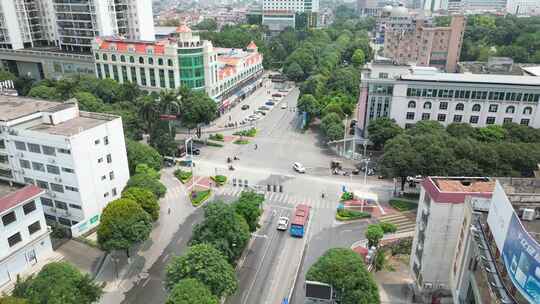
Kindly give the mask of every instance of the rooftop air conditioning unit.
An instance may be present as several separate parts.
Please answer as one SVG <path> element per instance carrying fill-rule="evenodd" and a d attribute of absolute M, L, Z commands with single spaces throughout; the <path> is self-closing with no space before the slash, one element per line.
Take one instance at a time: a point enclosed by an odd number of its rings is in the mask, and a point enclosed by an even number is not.
<path fill-rule="evenodd" d="M 534 209 L 530 209 L 526 208 L 527 209 L 523 209 L 522 219 L 525 220 L 530 221 L 534 220 L 535 216 L 535 212 Z"/>

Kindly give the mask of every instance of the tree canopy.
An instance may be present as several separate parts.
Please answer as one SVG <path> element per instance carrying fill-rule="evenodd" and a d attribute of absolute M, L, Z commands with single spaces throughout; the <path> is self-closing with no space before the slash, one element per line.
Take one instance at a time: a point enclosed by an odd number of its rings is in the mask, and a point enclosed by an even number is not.
<path fill-rule="evenodd" d="M 166 268 L 166 276 L 165 285 L 169 290 L 173 289 L 176 285 L 184 279 L 189 278 L 195 279 L 201 282 L 208 287 L 214 296 L 219 297 L 233 294 L 239 286 L 236 279 L 234 269 L 227 261 L 226 257 L 218 250 L 209 244 L 198 244 L 188 248 L 184 255 L 174 257 L 169 263 Z"/>
<path fill-rule="evenodd" d="M 377 286 L 371 274 L 367 270 L 361 256 L 350 249 L 340 248 L 334 248 L 327 251 L 311 266 L 306 275 L 306 280 L 323 282 L 332 285 L 337 294 L 337 298 L 340 299 L 342 304 L 379 304 L 380 300 Z"/>
<path fill-rule="evenodd" d="M 142 188 L 134 187 L 126 188 L 122 193 L 122 198 L 129 199 L 134 201 L 140 205 L 144 211 L 148 213 L 151 217 L 153 221 L 156 221 L 159 217 L 160 206 L 156 197 L 152 192 L 146 189 Z"/>
<path fill-rule="evenodd" d="M 369 224 L 367 228 L 365 235 L 368 241 L 368 246 L 370 247 L 374 246 L 378 246 L 379 242 L 383 237 L 384 235 L 384 231 L 380 225 L 376 224 Z"/>
<path fill-rule="evenodd" d="M 370 141 L 374 144 L 376 148 L 380 148 L 390 139 L 395 137 L 400 134 L 402 130 L 393 119 L 387 118 L 380 118 L 373 121 L 369 124 L 367 129 L 368 131 L 368 137 Z"/>
<path fill-rule="evenodd" d="M 260 217 L 262 213 L 262 204 L 264 200 L 264 196 L 256 193 L 252 191 L 243 191 L 240 196 L 238 200 L 233 203 L 233 205 L 235 212 L 243 217 L 247 223 L 249 227 L 250 232 L 255 231 L 258 227 L 258 222 Z"/>
<path fill-rule="evenodd" d="M 162 157 L 156 150 L 149 146 L 138 142 L 133 140 L 128 139 L 126 142 L 126 146 L 127 154 L 129 169 L 131 174 L 135 174 L 135 168 L 140 164 L 145 164 L 157 171 L 161 170 L 162 161 Z"/>
<path fill-rule="evenodd" d="M 167 188 L 157 179 L 153 176 L 149 174 L 145 173 L 138 173 L 130 177 L 127 183 L 128 188 L 132 187 L 136 187 L 145 189 L 150 191 L 158 198 L 162 198 L 166 194 Z"/>
<path fill-rule="evenodd" d="M 175 284 L 165 304 L 218 304 L 219 302 L 218 298 L 211 293 L 208 287 L 196 279 L 189 278 L 181 280 Z"/>
<path fill-rule="evenodd" d="M 102 294 L 102 288 L 93 281 L 88 274 L 82 274 L 77 268 L 66 262 L 53 262 L 44 266 L 36 276 L 32 276 L 22 281 L 17 282 L 13 292 L 13 296 L 19 298 L 26 299 L 28 304 L 90 304 L 94 303 L 100 299 Z M 5 304 L 13 304 L 26 303 L 11 299 Z M 0 303 L 5 303 L 1 299 Z"/>

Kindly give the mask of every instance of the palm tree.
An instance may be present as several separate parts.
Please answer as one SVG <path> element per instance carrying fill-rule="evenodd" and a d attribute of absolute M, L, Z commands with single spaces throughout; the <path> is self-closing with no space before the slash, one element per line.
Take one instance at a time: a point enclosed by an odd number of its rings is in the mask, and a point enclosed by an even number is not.
<path fill-rule="evenodd" d="M 139 98 L 138 102 L 139 108 L 139 114 L 142 119 L 146 125 L 146 131 L 148 132 L 152 129 L 153 125 L 159 118 L 160 113 L 159 112 L 159 106 L 157 100 L 148 95 Z"/>

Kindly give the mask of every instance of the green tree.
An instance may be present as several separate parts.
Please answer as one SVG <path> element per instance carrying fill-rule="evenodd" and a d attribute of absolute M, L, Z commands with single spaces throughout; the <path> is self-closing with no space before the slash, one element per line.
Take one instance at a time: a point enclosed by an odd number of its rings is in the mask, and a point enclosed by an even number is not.
<path fill-rule="evenodd" d="M 131 174 L 135 174 L 135 170 L 138 164 L 146 164 L 150 167 L 157 171 L 161 170 L 162 161 L 163 161 L 161 156 L 156 150 L 149 146 L 138 142 L 133 140 L 127 139 L 126 142 L 126 147 L 129 169 Z"/>
<path fill-rule="evenodd" d="M 330 113 L 325 115 L 321 121 L 321 129 L 327 138 L 332 141 L 337 140 L 343 138 L 344 132 L 344 127 L 341 119 L 338 114 L 334 113 Z"/>
<path fill-rule="evenodd" d="M 216 20 L 212 18 L 206 18 L 202 21 L 197 24 L 193 28 L 197 30 L 215 31 L 219 28 L 218 27 Z"/>
<path fill-rule="evenodd" d="M 233 207 L 222 202 L 213 202 L 206 205 L 204 208 L 205 219 L 199 224 L 195 226 L 190 244 L 192 245 L 204 243 L 210 244 L 223 253 L 227 258 L 231 262 L 235 261 L 241 254 L 247 243 L 250 237 L 249 227 L 244 218 L 240 215 L 236 213 Z"/>
<path fill-rule="evenodd" d="M 211 293 L 208 287 L 199 281 L 191 278 L 181 280 L 175 284 L 165 304 L 218 304 L 219 302 L 218 298 Z"/>
<path fill-rule="evenodd" d="M 15 78 L 14 85 L 17 91 L 20 96 L 27 96 L 29 93 L 35 82 L 36 81 L 32 78 L 28 76 L 21 76 L 16 79 Z"/>
<path fill-rule="evenodd" d="M 475 134 L 476 139 L 480 141 L 487 142 L 499 142 L 503 140 L 506 136 L 507 131 L 504 127 L 496 125 L 490 125 L 490 126 L 479 128 Z"/>
<path fill-rule="evenodd" d="M 54 87 L 50 87 L 45 85 L 39 85 L 31 88 L 27 96 L 43 99 L 50 100 L 57 100 L 61 99 L 57 91 Z"/>
<path fill-rule="evenodd" d="M 384 236 L 384 232 L 380 225 L 376 224 L 369 224 L 367 228 L 365 234 L 366 237 L 368 241 L 368 246 L 370 247 L 374 246 L 378 246 L 379 242 L 383 237 Z"/>
<path fill-rule="evenodd" d="M 174 257 L 169 263 L 166 268 L 166 274 L 165 285 L 169 290 L 173 289 L 176 284 L 187 278 L 195 279 L 201 282 L 209 288 L 213 295 L 220 298 L 234 293 L 238 287 L 238 283 L 236 278 L 234 269 L 227 261 L 226 257 L 218 250 L 209 244 L 198 244 L 188 248 L 184 255 Z"/>
<path fill-rule="evenodd" d="M 168 121 L 158 121 L 150 131 L 149 137 L 149 142 L 150 146 L 157 150 L 161 155 L 168 156 L 172 156 L 176 153 L 177 145 L 175 142 L 175 132 L 170 126 Z"/>
<path fill-rule="evenodd" d="M 365 55 L 363 50 L 361 49 L 357 49 L 354 53 L 351 59 L 353 64 L 357 67 L 360 67 L 364 65 L 365 63 Z"/>
<path fill-rule="evenodd" d="M 367 128 L 369 140 L 374 144 L 376 148 L 381 148 L 389 140 L 401 134 L 403 130 L 398 126 L 394 119 L 386 118 L 379 118 L 369 123 L 368 128 Z"/>
<path fill-rule="evenodd" d="M 190 94 L 182 94 L 181 107 L 181 113 L 182 124 L 188 128 L 192 128 L 196 127 L 199 123 L 208 124 L 217 117 L 217 107 L 216 102 L 209 97 L 204 91 L 190 91 Z"/>
<path fill-rule="evenodd" d="M 237 201 L 233 203 L 234 210 L 240 215 L 244 218 L 248 225 L 251 232 L 255 231 L 257 228 L 259 219 L 262 213 L 262 204 L 264 200 L 264 196 L 256 193 L 252 191 L 243 191 Z"/>
<path fill-rule="evenodd" d="M 385 253 L 383 249 L 379 249 L 376 254 L 375 257 L 374 265 L 375 267 L 375 271 L 379 271 L 382 270 L 385 264 L 386 260 Z"/>
<path fill-rule="evenodd" d="M 88 274 L 82 274 L 77 268 L 66 262 L 54 262 L 45 265 L 35 277 L 31 276 L 25 280 L 17 282 L 13 292 L 13 296 L 26 299 L 28 304 L 89 304 L 94 303 L 100 299 L 102 294 L 102 288 L 95 283 Z"/>
<path fill-rule="evenodd" d="M 303 79 L 304 77 L 304 72 L 301 67 L 297 62 L 293 62 L 289 65 L 285 66 L 285 70 L 284 72 L 286 76 L 290 79 L 295 81 L 299 81 Z"/>
<path fill-rule="evenodd" d="M 2 70 L 0 70 L 0 81 L 10 80 L 14 81 L 17 77 L 15 75 L 8 71 Z"/>
<path fill-rule="evenodd" d="M 167 190 L 165 186 L 158 180 L 147 174 L 134 174 L 128 181 L 126 187 L 139 187 L 150 191 L 158 198 L 163 198 Z"/>
<path fill-rule="evenodd" d="M 451 123 L 451 124 L 447 126 L 446 130 L 451 136 L 464 138 L 462 137 L 473 137 L 476 132 L 475 128 L 470 125 L 471 124 L 465 123 Z"/>
<path fill-rule="evenodd" d="M 308 117 L 310 120 L 317 116 L 319 114 L 320 110 L 319 105 L 317 101 L 312 94 L 305 94 L 303 95 L 302 95 L 298 102 L 297 106 L 299 111 L 303 111 L 308 113 Z"/>
<path fill-rule="evenodd" d="M 145 212 L 141 206 L 134 201 L 126 198 L 122 198 L 110 202 L 104 209 L 102 214 L 100 223 L 97 230 L 97 241 L 101 248 L 107 251 L 118 250 L 125 250 L 129 258 L 129 248 L 136 244 L 144 241 L 148 239 L 152 226 L 152 220 L 149 214 Z"/>
<path fill-rule="evenodd" d="M 122 198 L 132 200 L 139 204 L 145 212 L 146 211 L 155 222 L 159 217 L 160 206 L 156 197 L 151 191 L 141 188 L 133 187 L 131 188 L 126 188 L 122 193 Z"/>
<path fill-rule="evenodd" d="M 332 285 L 337 294 L 337 299 L 340 299 L 342 304 L 379 304 L 380 300 L 377 286 L 371 274 L 367 270 L 361 256 L 350 249 L 340 248 L 333 248 L 325 252 L 309 269 L 306 275 L 306 280 L 323 282 Z"/>
<path fill-rule="evenodd" d="M 137 165 L 135 169 L 135 174 L 144 174 L 149 176 L 153 179 L 159 180 L 161 176 L 160 172 L 156 171 L 156 170 L 145 163 L 141 163 Z"/>
<path fill-rule="evenodd" d="M 105 106 L 103 102 L 92 94 L 87 92 L 78 92 L 74 94 L 74 98 L 77 99 L 79 106 L 80 110 L 94 112 L 102 112 L 105 110 Z"/>

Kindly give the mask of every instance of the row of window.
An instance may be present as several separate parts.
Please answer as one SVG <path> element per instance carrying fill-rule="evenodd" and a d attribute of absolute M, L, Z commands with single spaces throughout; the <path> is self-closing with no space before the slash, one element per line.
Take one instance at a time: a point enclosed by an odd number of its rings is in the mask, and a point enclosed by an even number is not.
<path fill-rule="evenodd" d="M 463 122 L 463 115 L 453 115 L 453 122 L 459 123 Z M 447 114 L 437 114 L 437 121 L 442 122 L 446 122 Z M 415 120 L 415 112 L 406 112 L 406 120 Z M 477 124 L 479 121 L 479 116 L 473 116 L 470 116 L 469 123 L 473 124 Z M 496 117 L 487 117 L 485 123 L 488 125 L 495 124 Z M 431 113 L 422 113 L 421 120 L 430 120 L 431 116 Z M 528 126 L 530 122 L 530 119 L 521 119 L 519 124 L 523 125 Z M 509 117 L 503 119 L 503 124 L 512 123 L 513 119 Z"/>
<path fill-rule="evenodd" d="M 49 182 L 36 179 L 37 180 L 35 180 L 31 178 L 25 177 L 24 180 L 26 184 L 32 184 L 37 186 L 42 189 L 49 190 L 60 193 L 64 193 L 66 191 L 65 190 L 73 192 L 77 192 L 80 190 L 76 187 Z"/>
<path fill-rule="evenodd" d="M 21 167 L 25 169 L 31 169 L 37 171 L 50 173 L 51 174 L 60 175 L 60 167 L 59 167 L 55 165 L 48 164 L 44 164 L 39 162 L 30 161 L 25 159 L 20 159 L 19 162 Z M 62 166 L 61 171 L 67 173 L 74 173 L 74 170 L 70 168 L 63 167 Z"/>
<path fill-rule="evenodd" d="M 9 224 L 13 223 L 18 220 L 17 219 L 15 212 L 16 211 L 12 211 L 2 216 L 2 222 L 4 226 L 8 226 Z M 23 211 L 24 215 L 27 215 L 32 212 L 36 210 L 36 206 L 35 201 L 31 201 L 23 205 Z"/>
<path fill-rule="evenodd" d="M 9 247 L 13 247 L 14 246 L 22 241 L 22 237 L 20 232 L 18 232 L 8 237 L 8 241 Z M 31 235 L 41 230 L 41 225 L 39 221 L 36 221 L 27 227 L 29 234 Z"/>
<path fill-rule="evenodd" d="M 121 71 L 122 75 L 122 81 L 125 83 L 129 82 L 136 83 L 142 86 L 148 86 L 157 87 L 156 76 L 156 72 L 154 68 L 147 69 L 142 67 L 139 70 L 139 77 L 137 77 L 137 67 L 129 67 L 130 74 L 128 74 L 128 67 L 124 66 L 120 66 Z M 115 65 L 103 64 L 104 74 L 101 69 L 101 64 L 96 62 L 96 69 L 98 78 L 102 79 L 105 78 L 111 78 L 119 82 L 120 80 L 119 68 Z M 158 69 L 159 77 L 159 87 L 166 88 L 165 69 Z M 168 76 L 169 88 L 175 89 L 175 79 L 174 70 L 167 70 Z M 149 82 L 146 74 L 146 69 L 149 73 Z M 111 74 L 111 68 L 112 70 L 112 77 Z"/>
<path fill-rule="evenodd" d="M 137 60 L 139 64 L 143 64 L 148 63 L 146 64 L 153 65 L 154 63 L 154 58 L 152 57 L 148 57 L 146 61 L 145 58 L 141 56 L 139 56 Z M 128 58 L 127 59 L 125 55 L 121 55 L 119 56 L 120 62 L 128 62 L 125 60 L 129 60 L 129 63 L 133 63 L 137 62 L 134 56 L 128 56 Z M 157 58 L 157 63 L 159 66 L 163 66 L 165 62 L 166 61 L 162 58 Z M 117 62 L 117 55 L 112 53 L 111 57 L 111 61 L 113 62 Z M 104 61 L 108 61 L 108 54 L 103 53 L 101 57 Z M 173 65 L 173 60 L 171 59 L 167 59 L 167 66 L 172 67 Z M 100 58 L 99 53 L 95 53 L 95 57 L 98 61 Z"/>
<path fill-rule="evenodd" d="M 488 110 L 490 112 L 494 113 L 498 112 L 499 105 L 495 104 L 490 104 Z M 515 114 L 516 107 L 512 105 L 506 107 L 505 113 L 511 114 Z M 529 106 L 524 108 L 522 112 L 524 115 L 528 115 L 532 114 L 533 109 Z M 448 110 L 448 102 L 439 102 L 439 109 L 444 110 Z M 481 112 L 481 104 L 475 104 L 471 107 L 473 112 Z M 463 111 L 466 106 L 462 103 L 458 103 L 455 107 L 455 111 Z M 423 103 L 423 109 L 432 109 L 432 103 L 428 101 Z M 412 100 L 408 102 L 408 108 L 416 108 L 416 101 Z"/>
<path fill-rule="evenodd" d="M 34 144 L 32 143 L 27 143 L 20 141 L 14 141 L 15 143 L 15 148 L 18 150 L 23 151 L 27 151 L 35 153 L 42 153 L 46 155 L 52 156 L 56 156 L 56 152 L 64 154 L 71 154 L 71 153 L 70 149 L 56 148 L 50 146 Z"/>
<path fill-rule="evenodd" d="M 57 216 L 45 213 L 44 216 L 47 221 L 56 223 L 57 222 L 65 226 L 70 227 L 78 223 L 78 221 L 72 220 L 58 216 L 57 218 Z"/>
<path fill-rule="evenodd" d="M 81 206 L 75 204 L 69 203 L 69 204 L 65 202 L 57 200 L 52 201 L 54 200 L 48 198 L 42 197 L 41 200 L 43 206 L 51 207 L 52 208 L 56 207 L 56 208 L 68 211 L 68 206 L 73 209 L 82 210 Z"/>
<path fill-rule="evenodd" d="M 413 88 L 407 88 L 407 97 L 424 97 L 431 98 L 429 97 L 450 98 L 465 99 L 482 100 L 505 101 L 513 101 L 536 102 L 540 102 L 540 94 L 516 92 L 507 92 L 464 90 L 442 89 Z"/>

